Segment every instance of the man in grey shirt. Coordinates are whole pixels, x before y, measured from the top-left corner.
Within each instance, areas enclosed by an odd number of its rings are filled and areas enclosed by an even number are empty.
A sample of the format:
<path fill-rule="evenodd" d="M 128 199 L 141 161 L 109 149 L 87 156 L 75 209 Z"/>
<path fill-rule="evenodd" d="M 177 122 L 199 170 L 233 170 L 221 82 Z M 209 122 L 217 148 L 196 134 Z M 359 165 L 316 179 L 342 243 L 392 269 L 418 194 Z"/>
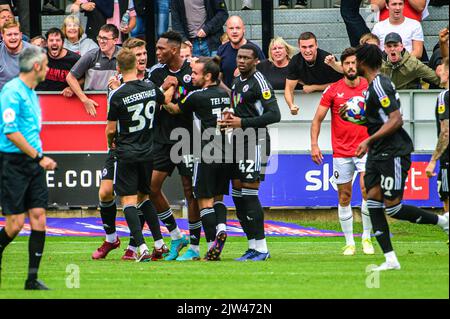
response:
<path fill-rule="evenodd" d="M 19 54 L 26 48 L 30 46 L 30 44 L 22 41 L 22 33 L 20 30 L 20 24 L 15 21 L 8 21 L 3 27 L 2 32 L 2 36 L 3 40 L 0 44 L 0 91 L 5 83 L 19 75 Z"/>
<path fill-rule="evenodd" d="M 216 55 L 218 47 L 221 45 L 220 38 L 223 33 L 223 26 L 228 18 L 228 13 L 225 1 L 221 0 L 172 0 L 171 6 L 172 10 L 172 24 L 173 30 L 179 32 L 183 37 L 183 41 L 187 44 L 192 47 L 193 52 L 193 56 L 211 56 Z"/>
<path fill-rule="evenodd" d="M 108 87 L 108 81 L 116 73 L 116 57 L 120 48 L 115 45 L 119 35 L 119 31 L 115 25 L 107 24 L 100 29 L 97 39 L 99 44 L 99 49 L 94 49 L 88 52 L 76 63 L 67 76 L 66 80 L 73 91 L 84 105 L 88 114 L 92 116 L 96 116 L 96 108 L 98 104 L 86 96 L 77 80 L 85 77 L 84 91 L 93 91 L 95 90 L 106 91 Z"/>

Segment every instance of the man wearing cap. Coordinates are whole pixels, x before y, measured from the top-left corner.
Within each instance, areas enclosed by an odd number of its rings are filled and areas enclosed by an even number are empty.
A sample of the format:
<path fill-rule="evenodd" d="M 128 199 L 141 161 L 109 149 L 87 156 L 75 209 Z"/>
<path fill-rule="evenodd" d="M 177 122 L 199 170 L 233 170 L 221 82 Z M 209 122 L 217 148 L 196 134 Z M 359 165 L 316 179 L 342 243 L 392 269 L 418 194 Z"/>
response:
<path fill-rule="evenodd" d="M 381 70 L 381 72 L 391 78 L 392 81 L 398 90 L 405 89 L 421 89 L 421 79 L 430 84 L 440 85 L 440 81 L 435 72 L 434 71 L 408 52 L 404 47 L 401 36 L 398 33 L 392 32 L 387 34 L 384 40 L 384 50 L 387 56 L 386 61 L 384 61 Z"/>

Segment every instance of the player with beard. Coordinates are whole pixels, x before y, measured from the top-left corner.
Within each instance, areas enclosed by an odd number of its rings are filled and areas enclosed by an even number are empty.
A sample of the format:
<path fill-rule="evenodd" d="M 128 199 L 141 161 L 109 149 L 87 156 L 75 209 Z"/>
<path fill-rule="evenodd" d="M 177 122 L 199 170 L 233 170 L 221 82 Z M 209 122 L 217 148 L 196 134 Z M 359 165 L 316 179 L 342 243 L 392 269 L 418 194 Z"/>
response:
<path fill-rule="evenodd" d="M 201 126 L 200 130 L 201 142 L 200 154 L 195 153 L 195 158 L 201 159 L 195 163 L 194 174 L 194 194 L 199 204 L 201 219 L 209 249 L 204 259 L 213 261 L 218 260 L 223 249 L 227 237 L 226 228 L 226 216 L 227 210 L 223 202 L 223 195 L 228 194 L 230 178 L 228 174 L 233 166 L 226 163 L 225 153 L 226 149 L 225 143 L 227 140 L 224 131 L 220 129 L 217 123 L 222 117 L 223 111 L 230 108 L 230 98 L 226 90 L 220 87 L 220 58 L 216 56 L 215 58 L 202 57 L 192 64 L 192 80 L 194 85 L 201 88 L 192 92 L 177 104 L 170 103 L 164 106 L 171 114 L 178 114 L 182 112 L 194 112 L 195 118 L 199 120 Z M 199 253 L 191 248 L 183 255 L 176 259 L 181 261 L 201 259 Z"/>
<path fill-rule="evenodd" d="M 270 258 L 265 237 L 264 222 L 264 212 L 259 199 L 259 192 L 260 184 L 264 179 L 264 168 L 270 154 L 270 138 L 267 126 L 280 121 L 281 115 L 275 94 L 270 84 L 262 74 L 255 69 L 258 62 L 258 49 L 251 44 L 245 44 L 239 50 L 237 56 L 237 65 L 241 74 L 234 79 L 232 87 L 232 104 L 235 115 L 230 115 L 220 122 L 221 127 L 235 129 L 232 136 L 236 141 L 234 147 L 236 160 L 234 164 L 235 172 L 233 179 L 233 198 L 236 204 L 237 215 L 249 242 L 249 248 L 238 261 L 264 261 Z"/>
<path fill-rule="evenodd" d="M 199 253 L 199 247 L 201 231 L 201 220 L 197 202 L 193 196 L 192 180 L 193 170 L 193 156 L 191 146 L 186 150 L 186 145 L 182 145 L 178 140 L 171 137 L 175 130 L 182 130 L 192 139 L 193 116 L 191 111 L 187 111 L 174 117 L 163 108 L 160 113 L 156 124 L 153 149 L 154 153 L 154 167 L 151 190 L 151 199 L 157 210 L 159 218 L 166 226 L 170 232 L 172 241 L 169 255 L 164 260 L 173 260 L 177 259 L 182 248 L 186 247 L 189 242 L 179 229 L 168 201 L 162 191 L 162 186 L 167 177 L 171 175 L 176 166 L 181 177 L 185 196 L 188 203 L 188 213 L 191 249 Z M 163 34 L 158 41 L 156 47 L 156 54 L 159 63 L 151 69 L 149 79 L 164 90 L 168 89 L 173 85 L 177 85 L 172 102 L 177 103 L 186 97 L 195 88 L 192 82 L 190 62 L 181 58 L 180 53 L 182 38 L 180 34 L 172 30 Z M 171 158 L 172 149 L 177 148 L 181 145 L 183 149 L 173 152 L 177 158 Z M 191 140 L 189 146 L 193 145 Z"/>
<path fill-rule="evenodd" d="M 332 110 L 332 125 L 333 168 L 335 181 L 338 187 L 338 197 L 339 201 L 338 212 L 340 223 L 346 239 L 346 245 L 343 250 L 344 255 L 354 255 L 356 250 L 353 235 L 353 214 L 351 205 L 353 178 L 357 171 L 360 175 L 360 183 L 363 200 L 361 207 L 363 226 L 362 246 L 365 254 L 374 254 L 374 249 L 371 240 L 371 225 L 369 213 L 367 208 L 366 195 L 364 185 L 364 174 L 367 155 L 361 159 L 354 156 L 356 149 L 360 143 L 368 137 L 367 128 L 363 126 L 344 121 L 339 117 L 339 109 L 351 98 L 357 96 L 363 97 L 368 87 L 367 79 L 357 76 L 355 48 L 348 48 L 341 54 L 341 63 L 343 68 L 344 78 L 328 87 L 324 92 L 311 126 L 311 155 L 314 162 L 319 165 L 323 164 L 323 156 L 318 144 L 321 125 L 330 109 Z"/>
<path fill-rule="evenodd" d="M 393 218 L 419 224 L 439 225 L 448 235 L 449 220 L 445 217 L 433 214 L 413 206 L 402 204 L 405 183 L 411 164 L 411 154 L 413 150 L 413 143 L 407 132 L 403 128 L 403 121 L 401 112 L 399 95 L 390 79 L 380 74 L 383 57 L 381 50 L 376 45 L 365 45 L 358 48 L 356 52 L 358 73 L 368 80 L 369 86 L 366 96 L 366 114 L 369 137 L 358 146 L 355 155 L 361 158 L 367 153 L 366 173 L 364 179 L 367 192 L 368 206 L 375 236 L 385 256 L 386 261 L 379 266 L 372 269 L 374 271 L 397 270 L 401 268 L 400 264 L 392 246 L 389 227 L 384 211 Z M 341 117 L 345 118 L 345 106 L 340 111 Z"/>
<path fill-rule="evenodd" d="M 46 35 L 48 64 L 49 70 L 47 73 L 45 81 L 39 84 L 36 89 L 38 91 L 51 91 L 62 92 L 62 95 L 66 97 L 72 97 L 74 93 L 68 84 L 66 78 L 71 69 L 80 58 L 81 57 L 77 54 L 64 48 L 64 34 L 59 28 L 52 28 L 47 31 Z"/>

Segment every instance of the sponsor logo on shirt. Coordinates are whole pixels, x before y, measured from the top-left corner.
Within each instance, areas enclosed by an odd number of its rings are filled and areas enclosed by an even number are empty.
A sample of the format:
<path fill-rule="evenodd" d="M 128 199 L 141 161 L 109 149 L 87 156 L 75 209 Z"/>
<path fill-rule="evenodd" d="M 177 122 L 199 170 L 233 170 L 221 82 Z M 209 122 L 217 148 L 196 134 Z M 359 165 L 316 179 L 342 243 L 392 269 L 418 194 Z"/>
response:
<path fill-rule="evenodd" d="M 338 98 L 344 98 L 344 93 L 337 93 Z"/>
<path fill-rule="evenodd" d="M 235 107 L 239 104 L 243 103 L 243 98 L 241 94 L 240 93 L 236 94 L 237 93 L 233 92 L 232 99 L 233 107 Z"/>

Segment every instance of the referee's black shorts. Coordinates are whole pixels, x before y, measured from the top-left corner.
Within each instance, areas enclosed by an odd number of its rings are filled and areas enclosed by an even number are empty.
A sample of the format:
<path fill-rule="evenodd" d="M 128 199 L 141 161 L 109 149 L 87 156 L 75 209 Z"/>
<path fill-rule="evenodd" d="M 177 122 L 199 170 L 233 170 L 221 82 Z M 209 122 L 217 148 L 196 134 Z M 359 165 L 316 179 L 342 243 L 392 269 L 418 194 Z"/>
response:
<path fill-rule="evenodd" d="M 194 190 L 194 197 L 197 199 L 207 199 L 222 195 L 229 195 L 229 188 L 233 166 L 233 164 L 209 163 L 200 163 L 196 162 L 194 168 L 193 184 Z"/>
<path fill-rule="evenodd" d="M 139 162 L 125 162 L 118 160 L 116 166 L 115 176 L 114 183 L 114 189 L 117 195 L 122 196 L 128 196 L 137 195 L 137 193 L 145 194 L 149 195 L 151 191 L 150 190 L 151 181 L 153 169 L 153 164 L 152 160 L 145 161 Z"/>
<path fill-rule="evenodd" d="M 1 192 L 2 215 L 15 215 L 24 213 L 33 208 L 41 208 L 46 209 L 48 204 L 48 193 L 45 170 L 37 163 L 33 161 L 30 157 L 24 154 L 12 153 L 1 153 L 0 158 Z"/>

